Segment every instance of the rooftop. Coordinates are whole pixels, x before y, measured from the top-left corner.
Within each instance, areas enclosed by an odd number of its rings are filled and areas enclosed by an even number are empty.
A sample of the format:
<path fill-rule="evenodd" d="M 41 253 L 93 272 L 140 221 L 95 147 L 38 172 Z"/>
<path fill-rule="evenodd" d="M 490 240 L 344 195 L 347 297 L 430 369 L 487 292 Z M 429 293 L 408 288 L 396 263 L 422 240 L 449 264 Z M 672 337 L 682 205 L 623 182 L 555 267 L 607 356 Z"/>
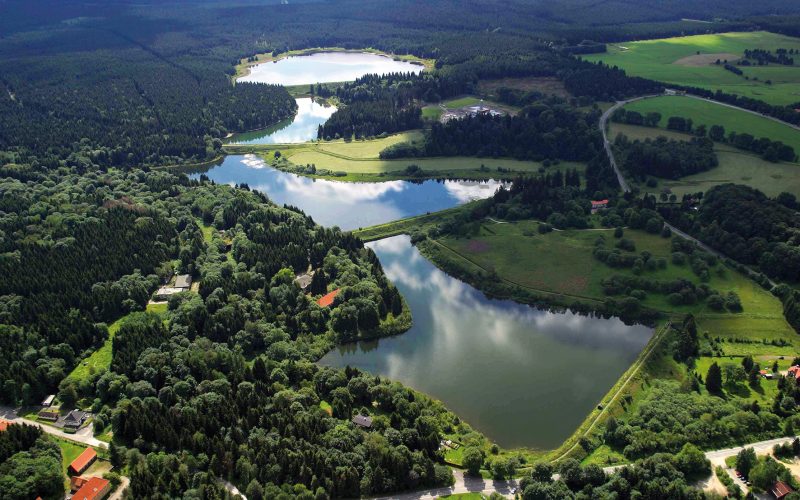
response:
<path fill-rule="evenodd" d="M 7 430 L 8 426 L 12 425 L 13 423 L 9 421 L 4 419 L 0 419 L 0 432 Z"/>
<path fill-rule="evenodd" d="M 96 477 L 90 477 L 83 485 L 72 497 L 72 500 L 93 500 L 102 498 L 108 490 L 109 482 L 108 480 Z"/>
<path fill-rule="evenodd" d="M 94 449 L 89 447 L 80 454 L 69 466 L 77 473 L 79 473 L 86 469 L 91 462 L 96 459 L 97 455 Z"/>
<path fill-rule="evenodd" d="M 191 276 L 187 274 L 182 275 L 177 275 L 175 283 L 175 288 L 188 288 L 191 286 L 192 280 Z"/>

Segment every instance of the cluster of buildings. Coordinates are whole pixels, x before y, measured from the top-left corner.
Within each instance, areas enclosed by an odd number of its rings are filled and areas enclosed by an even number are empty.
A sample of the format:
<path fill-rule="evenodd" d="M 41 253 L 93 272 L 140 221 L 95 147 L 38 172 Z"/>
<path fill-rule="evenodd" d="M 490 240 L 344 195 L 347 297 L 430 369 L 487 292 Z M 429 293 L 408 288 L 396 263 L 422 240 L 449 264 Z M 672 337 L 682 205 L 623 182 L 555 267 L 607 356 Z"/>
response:
<path fill-rule="evenodd" d="M 71 500 L 103 500 L 112 490 L 112 484 L 108 480 L 98 477 L 82 477 L 81 474 L 87 470 L 97 459 L 97 455 L 94 449 L 90 448 L 86 448 L 68 467 L 68 471 L 71 475 L 70 482 L 70 489 L 72 493 Z"/>

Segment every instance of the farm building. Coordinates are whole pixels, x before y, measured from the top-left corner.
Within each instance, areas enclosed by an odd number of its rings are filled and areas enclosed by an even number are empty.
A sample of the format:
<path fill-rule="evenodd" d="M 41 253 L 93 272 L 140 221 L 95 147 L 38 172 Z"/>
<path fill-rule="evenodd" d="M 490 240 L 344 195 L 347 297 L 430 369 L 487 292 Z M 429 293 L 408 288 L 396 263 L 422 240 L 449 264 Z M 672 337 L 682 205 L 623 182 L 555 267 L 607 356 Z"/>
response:
<path fill-rule="evenodd" d="M 306 290 L 310 285 L 312 281 L 313 277 L 313 273 L 304 273 L 297 276 L 294 281 L 302 290 Z"/>
<path fill-rule="evenodd" d="M 55 397 L 55 395 L 49 395 L 42 401 L 41 406 L 46 407 L 50 407 L 54 401 Z"/>
<path fill-rule="evenodd" d="M 787 375 L 790 376 L 794 377 L 796 379 L 800 379 L 800 365 L 796 365 L 791 367 L 788 369 Z"/>
<path fill-rule="evenodd" d="M 89 447 L 84 450 L 69 466 L 69 471 L 71 474 L 78 475 L 85 471 L 97 458 L 97 455 L 94 449 Z"/>
<path fill-rule="evenodd" d="M 111 484 L 108 480 L 96 477 L 92 477 L 87 479 L 80 488 L 72 495 L 72 500 L 102 500 L 111 492 Z"/>
<path fill-rule="evenodd" d="M 333 304 L 335 297 L 339 294 L 341 290 L 337 289 L 325 295 L 318 300 L 317 303 L 320 307 L 327 307 Z"/>
<path fill-rule="evenodd" d="M 184 291 L 189 289 L 191 287 L 192 281 L 191 275 L 186 274 L 182 275 L 177 275 L 174 288 L 183 289 Z"/>
<path fill-rule="evenodd" d="M 37 415 L 38 419 L 53 422 L 57 421 L 59 417 L 59 409 L 47 408 L 41 410 Z"/>
<path fill-rule="evenodd" d="M 600 210 L 608 207 L 609 200 L 608 199 L 605 199 L 601 200 L 592 200 L 591 203 L 592 204 L 591 213 L 593 214 Z"/>
<path fill-rule="evenodd" d="M 373 421 L 371 417 L 362 415 L 357 415 L 352 418 L 352 422 L 356 425 L 363 428 L 371 428 Z"/>
<path fill-rule="evenodd" d="M 81 427 L 88 417 L 88 413 L 78 410 L 73 410 L 64 418 L 64 428 L 69 429 L 75 430 Z"/>

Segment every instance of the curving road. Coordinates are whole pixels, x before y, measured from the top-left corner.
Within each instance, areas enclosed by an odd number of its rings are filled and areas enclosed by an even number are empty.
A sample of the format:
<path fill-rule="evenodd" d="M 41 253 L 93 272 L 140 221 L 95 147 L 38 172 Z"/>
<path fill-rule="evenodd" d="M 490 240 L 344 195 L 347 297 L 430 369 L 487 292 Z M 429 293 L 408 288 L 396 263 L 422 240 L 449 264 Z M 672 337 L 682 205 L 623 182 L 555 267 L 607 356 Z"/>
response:
<path fill-rule="evenodd" d="M 663 96 L 665 94 L 652 94 L 619 101 L 618 101 L 601 115 L 599 122 L 599 126 L 603 137 L 604 147 L 610 163 L 614 170 L 621 188 L 626 193 L 632 191 L 624 176 L 615 159 L 612 146 L 608 138 L 607 129 L 608 120 L 616 110 L 632 102 Z M 727 256 L 723 253 L 707 245 L 698 239 L 688 234 L 666 221 L 664 221 L 664 225 L 677 235 L 684 239 L 691 241 L 704 251 L 721 259 L 735 260 Z M 773 120 L 784 125 L 800 130 L 800 127 L 788 123 L 772 117 L 732 105 L 706 98 L 689 94 L 684 95 L 688 97 L 713 103 Z M 760 274 L 747 267 L 751 276 L 756 276 Z M 771 287 L 775 287 L 776 283 L 768 279 Z"/>

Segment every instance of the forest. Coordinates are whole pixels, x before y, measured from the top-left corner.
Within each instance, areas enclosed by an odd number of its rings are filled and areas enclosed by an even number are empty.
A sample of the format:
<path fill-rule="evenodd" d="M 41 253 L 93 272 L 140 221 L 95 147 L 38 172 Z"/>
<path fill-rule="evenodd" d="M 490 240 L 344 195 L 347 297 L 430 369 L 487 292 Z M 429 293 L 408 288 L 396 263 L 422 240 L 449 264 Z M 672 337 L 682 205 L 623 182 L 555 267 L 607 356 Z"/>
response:
<path fill-rule="evenodd" d="M 0 491 L 4 499 L 19 499 L 40 497 L 46 500 L 57 500 L 65 497 L 64 480 L 61 467 L 62 457 L 60 448 L 38 428 L 33 426 L 16 424 L 9 426 L 0 433 Z"/>
<path fill-rule="evenodd" d="M 678 227 L 689 232 L 713 247 L 719 249 L 727 256 L 741 263 L 755 267 L 769 277 L 793 283 L 800 281 L 800 250 L 797 243 L 800 222 L 794 209 L 789 208 L 776 199 L 771 199 L 759 191 L 744 185 L 724 184 L 710 189 L 706 194 L 697 212 L 670 207 L 661 208 L 662 215 Z"/>
<path fill-rule="evenodd" d="M 619 134 L 614 142 L 614 147 L 618 154 L 618 160 L 621 167 L 636 179 L 643 180 L 650 176 L 671 179 L 676 179 L 712 169 L 718 165 L 718 160 L 713 148 L 713 143 L 710 139 L 702 138 L 693 138 L 689 141 L 679 141 L 661 136 L 654 139 L 637 140 L 631 141 L 623 134 Z"/>

